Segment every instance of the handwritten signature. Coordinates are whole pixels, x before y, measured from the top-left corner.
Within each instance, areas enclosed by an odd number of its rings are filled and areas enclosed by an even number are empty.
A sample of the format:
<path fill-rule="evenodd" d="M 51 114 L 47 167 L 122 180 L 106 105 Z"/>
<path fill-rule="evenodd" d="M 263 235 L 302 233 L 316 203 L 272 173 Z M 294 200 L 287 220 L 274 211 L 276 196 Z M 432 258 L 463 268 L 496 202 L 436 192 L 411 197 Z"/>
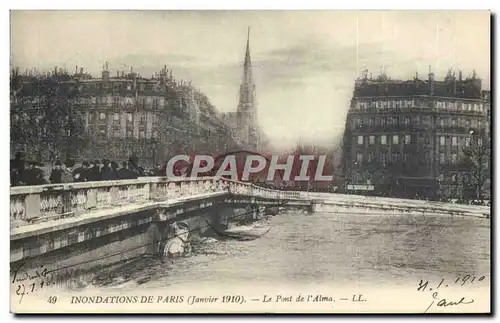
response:
<path fill-rule="evenodd" d="M 11 283 L 15 285 L 15 294 L 20 297 L 19 299 L 19 303 L 22 303 L 24 296 L 42 289 L 47 286 L 51 285 L 52 283 L 50 271 L 42 266 L 38 269 L 31 272 L 26 272 L 22 274 L 19 273 L 25 263 L 23 263 L 12 271 L 12 279 Z"/>
<path fill-rule="evenodd" d="M 456 301 L 452 301 L 448 300 L 445 298 L 439 298 L 438 292 L 434 292 L 432 295 L 433 300 L 432 301 L 424 312 L 425 313 L 437 302 L 436 306 L 441 307 L 446 307 L 460 305 L 464 305 L 474 303 L 474 299 L 467 300 L 465 297 L 461 297 L 460 300 Z"/>

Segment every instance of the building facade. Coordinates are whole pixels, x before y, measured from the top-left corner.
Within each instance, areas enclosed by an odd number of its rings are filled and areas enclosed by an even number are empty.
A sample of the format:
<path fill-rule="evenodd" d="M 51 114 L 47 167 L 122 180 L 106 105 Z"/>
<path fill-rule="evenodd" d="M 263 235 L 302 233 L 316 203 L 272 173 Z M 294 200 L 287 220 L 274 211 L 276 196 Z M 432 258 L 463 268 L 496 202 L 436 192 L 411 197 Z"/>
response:
<path fill-rule="evenodd" d="M 385 73 L 374 79 L 365 75 L 355 81 L 353 96 L 347 118 L 343 144 L 343 175 L 346 187 L 350 185 L 369 186 L 372 190 L 370 194 L 413 198 L 417 197 L 430 199 L 459 198 L 466 194 L 467 187 L 474 186 L 473 179 L 464 179 L 471 166 L 464 166 L 468 148 L 481 142 L 484 135 L 489 132 L 490 123 L 489 100 L 481 88 L 481 80 L 473 73 L 472 77 L 462 78 L 462 72 L 457 76 L 450 71 L 443 81 L 436 81 L 433 73 L 429 70 L 428 79 L 422 80 L 416 75 L 413 80 L 402 81 L 389 79 Z"/>
<path fill-rule="evenodd" d="M 20 136 L 11 138 L 11 151 L 40 151 L 44 162 L 56 157 L 62 158 L 72 148 L 77 150 L 76 159 L 107 159 L 119 162 L 127 160 L 131 155 L 135 155 L 144 166 L 150 166 L 168 159 L 177 154 L 220 153 L 239 147 L 231 135 L 231 129 L 223 122 L 221 113 L 215 109 L 206 96 L 189 84 L 174 79 L 171 72 L 165 67 L 150 78 L 145 78 L 134 72 L 132 67 L 129 73 L 121 72 L 111 75 L 107 62 L 102 71 L 101 77 L 96 78 L 77 68 L 73 75 L 57 69 L 49 75 L 19 75 L 18 88 L 11 99 L 11 131 L 20 132 Z M 31 124 L 25 111 L 34 111 L 39 117 L 39 122 L 44 122 L 44 112 L 49 108 L 54 98 L 46 93 L 56 89 L 64 88 L 72 94 L 65 97 L 60 107 L 67 107 L 68 111 L 66 118 L 74 118 L 83 124 L 78 138 L 70 147 L 53 145 L 48 140 L 37 142 L 38 146 L 30 142 L 33 138 L 22 137 L 26 124 Z M 40 91 L 40 79 L 58 80 L 51 83 L 51 90 Z M 35 131 L 30 137 L 41 137 Z M 38 131 L 43 131 L 41 124 Z"/>

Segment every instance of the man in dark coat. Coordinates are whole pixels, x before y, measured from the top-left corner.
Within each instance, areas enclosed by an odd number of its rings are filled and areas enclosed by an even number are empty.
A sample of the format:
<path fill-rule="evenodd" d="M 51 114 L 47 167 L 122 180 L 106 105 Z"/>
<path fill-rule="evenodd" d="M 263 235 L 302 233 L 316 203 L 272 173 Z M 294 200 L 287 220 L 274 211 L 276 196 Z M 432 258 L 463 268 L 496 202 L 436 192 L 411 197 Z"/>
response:
<path fill-rule="evenodd" d="M 122 167 L 118 169 L 117 173 L 118 179 L 122 180 L 126 179 L 130 179 L 131 178 L 131 174 L 128 168 L 127 167 L 127 162 L 122 162 Z"/>
<path fill-rule="evenodd" d="M 73 168 L 75 164 L 75 161 L 72 159 L 67 159 L 64 164 L 63 169 L 62 178 L 61 176 L 62 183 L 70 183 L 74 181 L 73 178 Z"/>
<path fill-rule="evenodd" d="M 154 176 L 166 177 L 166 164 L 164 163 L 159 163 L 155 171 Z"/>
<path fill-rule="evenodd" d="M 118 167 L 119 169 L 118 163 L 114 162 L 116 161 L 112 161 L 110 162 L 110 166 L 112 173 L 114 181 L 115 180 L 119 179 L 117 172 L 118 172 Z"/>
<path fill-rule="evenodd" d="M 73 171 L 74 182 L 83 182 L 88 181 L 89 173 L 89 165 L 88 161 L 84 161 L 82 164 L 82 166 L 77 168 Z"/>
<path fill-rule="evenodd" d="M 26 185 L 23 181 L 25 166 L 25 154 L 22 152 L 17 152 L 15 156 L 15 159 L 11 159 L 11 185 L 15 186 L 16 185 Z"/>
<path fill-rule="evenodd" d="M 61 167 L 61 162 L 60 160 L 56 160 L 54 166 L 54 167 L 51 172 L 50 177 L 49 179 L 51 183 L 62 183 L 62 178 L 63 170 Z"/>
<path fill-rule="evenodd" d="M 10 174 L 11 186 L 19 186 L 24 184 L 22 180 L 22 175 L 17 162 L 14 160 L 10 160 Z"/>
<path fill-rule="evenodd" d="M 25 154 L 22 152 L 17 152 L 15 157 L 14 162 L 16 163 L 17 167 L 21 173 L 22 174 L 25 168 L 25 162 L 26 164 L 25 158 Z"/>
<path fill-rule="evenodd" d="M 134 162 L 129 161 L 128 164 L 128 170 L 130 175 L 129 179 L 135 179 L 139 177 L 139 172 L 137 168 L 133 163 Z"/>
<path fill-rule="evenodd" d="M 99 164 L 100 164 L 98 160 L 97 160 L 93 162 L 91 161 L 89 166 L 87 178 L 87 181 L 97 181 L 101 180 L 100 168 Z"/>
<path fill-rule="evenodd" d="M 103 162 L 103 166 L 101 170 L 101 180 L 107 181 L 116 179 L 116 177 L 114 173 L 112 167 L 111 169 L 110 161 L 106 159 L 104 159 Z"/>
<path fill-rule="evenodd" d="M 23 182 L 27 185 L 41 185 L 46 184 L 46 180 L 44 179 L 44 175 L 43 171 L 39 168 L 40 164 L 39 162 L 35 161 L 28 161 L 28 168 L 24 170 L 23 178 Z"/>

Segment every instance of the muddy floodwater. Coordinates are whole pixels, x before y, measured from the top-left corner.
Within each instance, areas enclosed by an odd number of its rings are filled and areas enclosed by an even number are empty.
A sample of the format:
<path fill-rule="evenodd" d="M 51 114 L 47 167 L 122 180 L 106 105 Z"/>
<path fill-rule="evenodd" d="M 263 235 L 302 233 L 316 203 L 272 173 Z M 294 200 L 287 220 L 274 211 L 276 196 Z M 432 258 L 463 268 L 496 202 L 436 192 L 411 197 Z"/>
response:
<path fill-rule="evenodd" d="M 237 241 L 233 240 L 219 241 L 210 239 L 195 247 L 191 256 L 167 261 L 151 258 L 142 258 L 94 273 L 87 285 L 100 288 L 141 289 L 194 283 L 226 285 L 244 280 L 259 283 L 279 284 L 329 283 L 333 284 L 354 283 L 361 285 L 396 285 L 412 283 L 423 277 L 429 279 L 457 275 L 490 275 L 490 223 L 488 219 L 467 217 L 391 215 L 380 216 L 317 213 L 311 216 L 300 214 L 288 214 L 272 217 L 268 221 L 272 228 L 267 234 L 258 239 L 250 241 Z"/>

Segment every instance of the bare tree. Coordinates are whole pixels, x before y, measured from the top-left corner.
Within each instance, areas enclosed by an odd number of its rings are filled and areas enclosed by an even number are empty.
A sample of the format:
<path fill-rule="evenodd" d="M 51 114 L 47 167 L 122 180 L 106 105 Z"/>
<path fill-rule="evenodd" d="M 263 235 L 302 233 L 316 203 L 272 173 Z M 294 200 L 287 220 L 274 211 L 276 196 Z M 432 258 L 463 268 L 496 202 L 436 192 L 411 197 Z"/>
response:
<path fill-rule="evenodd" d="M 48 152 L 52 157 L 64 153 L 68 157 L 74 158 L 84 143 L 83 133 L 84 129 L 83 115 L 77 105 L 77 88 L 69 80 L 69 75 L 64 73 L 55 73 L 51 75 L 20 76 L 17 68 L 11 72 L 11 145 L 17 149 L 22 149 L 28 152 Z"/>
<path fill-rule="evenodd" d="M 468 173 L 466 183 L 467 186 L 475 189 L 476 197 L 478 200 L 482 200 L 485 189 L 485 185 L 491 176 L 490 170 L 491 162 L 491 138 L 483 131 L 470 131 L 470 137 L 466 140 L 470 143 L 463 149 L 464 156 L 462 162 Z"/>

